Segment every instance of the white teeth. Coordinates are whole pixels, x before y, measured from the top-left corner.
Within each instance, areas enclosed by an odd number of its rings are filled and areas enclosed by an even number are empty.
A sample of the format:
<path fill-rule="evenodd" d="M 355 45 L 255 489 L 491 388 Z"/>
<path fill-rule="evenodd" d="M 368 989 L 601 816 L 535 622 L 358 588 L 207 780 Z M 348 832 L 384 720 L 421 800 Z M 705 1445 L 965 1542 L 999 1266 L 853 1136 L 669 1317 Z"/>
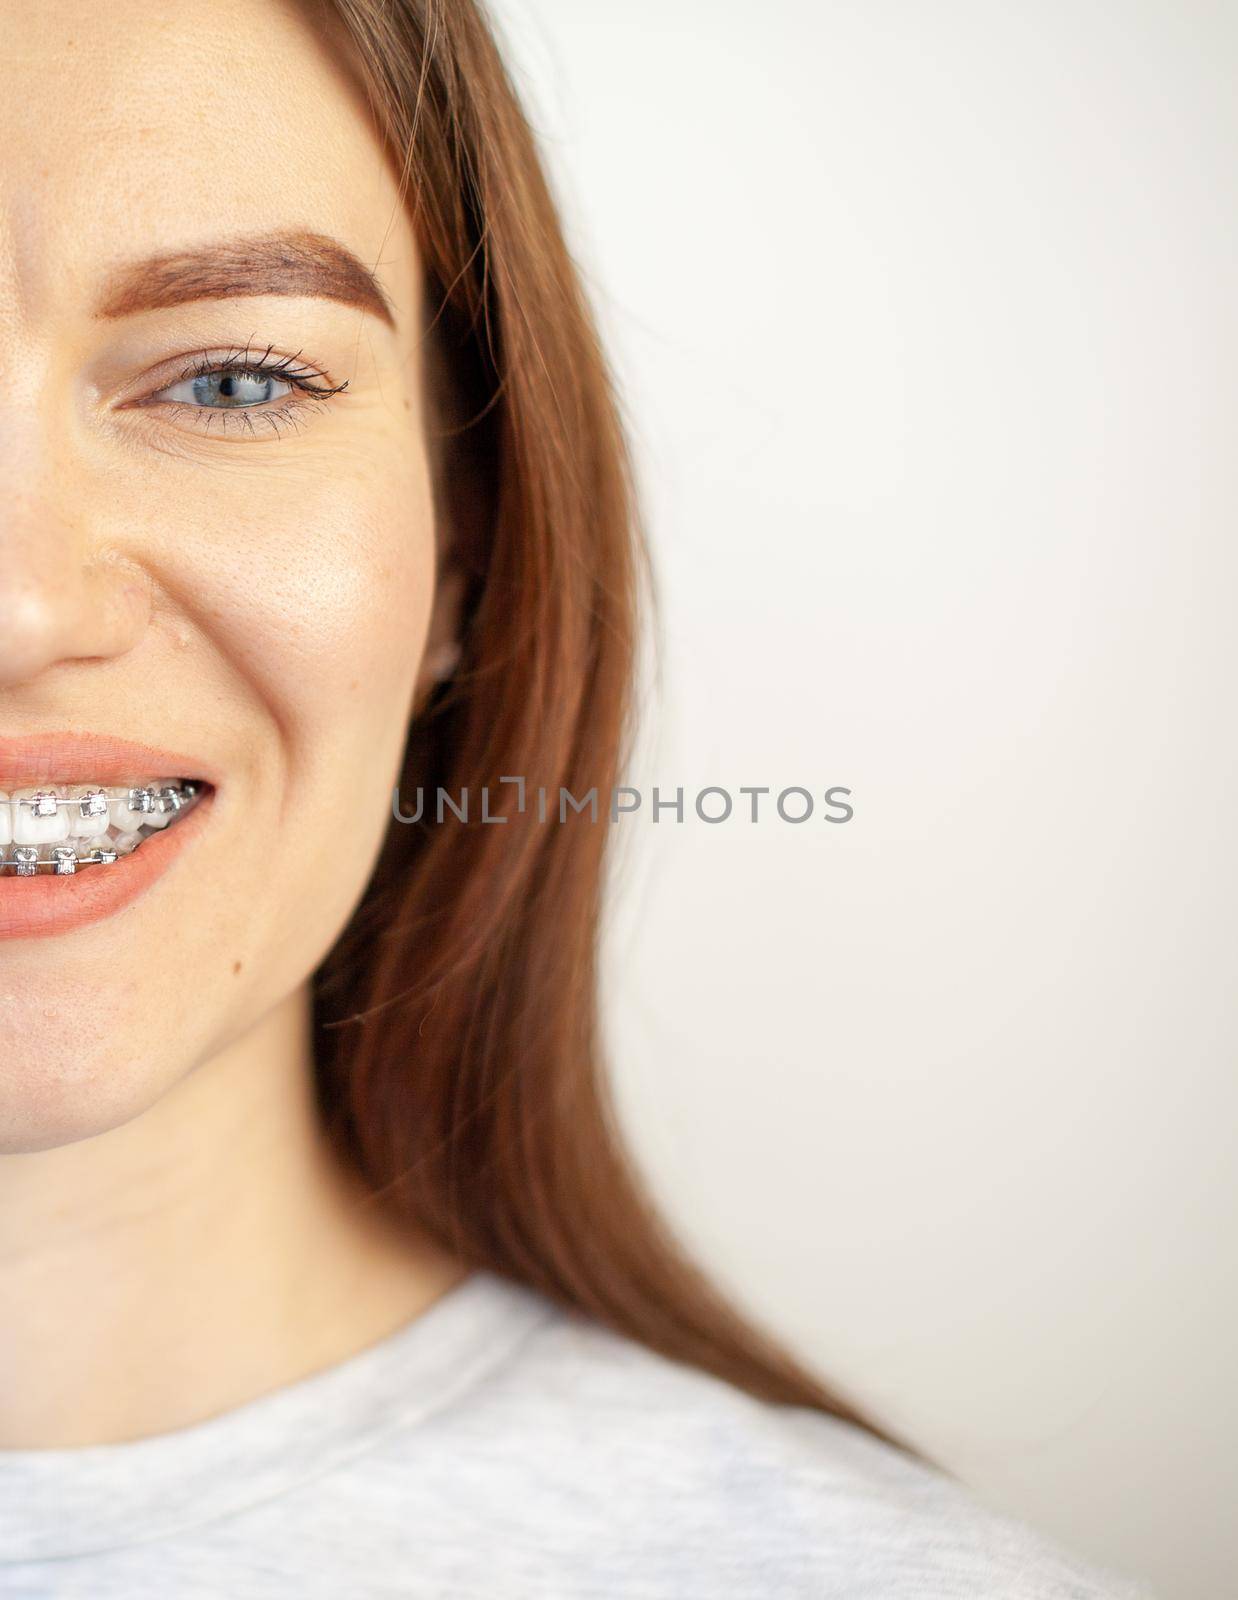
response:
<path fill-rule="evenodd" d="M 50 786 L 0 794 L 0 876 L 10 872 L 26 877 L 48 869 L 60 875 L 72 875 L 82 866 L 114 863 L 120 855 L 128 855 L 156 832 L 165 829 L 200 799 L 203 785 L 191 780 L 157 780 L 134 787 L 106 789 L 99 786 Z"/>
<path fill-rule="evenodd" d="M 69 824 L 66 808 L 54 804 L 54 791 L 46 789 L 21 789 L 13 792 L 10 803 L 13 842 L 19 845 L 31 845 L 62 842 L 68 838 Z M 23 800 L 34 800 L 37 795 L 43 797 L 38 807 L 17 803 Z M 39 809 L 46 809 L 48 796 L 53 797 L 50 815 L 37 814 Z"/>
<path fill-rule="evenodd" d="M 110 787 L 105 791 L 109 802 L 109 818 L 111 826 L 119 832 L 133 831 L 147 822 L 150 814 L 140 810 L 145 789 L 126 787 Z"/>

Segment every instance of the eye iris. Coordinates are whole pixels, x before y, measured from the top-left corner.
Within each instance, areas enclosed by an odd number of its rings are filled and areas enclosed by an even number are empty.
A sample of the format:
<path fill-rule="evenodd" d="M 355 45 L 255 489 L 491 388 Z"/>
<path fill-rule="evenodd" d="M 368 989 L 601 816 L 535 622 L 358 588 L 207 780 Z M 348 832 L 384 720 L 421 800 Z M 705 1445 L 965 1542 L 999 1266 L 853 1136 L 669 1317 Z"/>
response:
<path fill-rule="evenodd" d="M 263 403 L 275 397 L 275 381 L 270 375 L 239 371 L 221 371 L 201 375 L 193 380 L 192 391 L 196 403 L 221 407 L 249 406 Z"/>

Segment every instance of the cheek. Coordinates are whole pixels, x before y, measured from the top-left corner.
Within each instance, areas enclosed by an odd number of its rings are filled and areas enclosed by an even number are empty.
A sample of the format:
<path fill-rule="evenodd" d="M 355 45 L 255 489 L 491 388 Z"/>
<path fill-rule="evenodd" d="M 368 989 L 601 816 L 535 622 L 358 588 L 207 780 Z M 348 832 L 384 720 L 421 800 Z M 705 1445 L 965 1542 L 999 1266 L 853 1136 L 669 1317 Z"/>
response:
<path fill-rule="evenodd" d="M 226 560 L 214 550 L 201 552 L 192 584 L 197 620 L 253 710 L 272 723 L 291 774 L 308 780 L 323 763 L 386 761 L 402 733 L 429 624 L 434 582 L 434 526 L 428 479 L 415 460 L 404 469 L 362 475 L 324 472 L 298 479 L 295 503 L 269 495 L 270 512 L 255 518 L 248 512 L 233 521 L 245 534 L 229 539 Z"/>

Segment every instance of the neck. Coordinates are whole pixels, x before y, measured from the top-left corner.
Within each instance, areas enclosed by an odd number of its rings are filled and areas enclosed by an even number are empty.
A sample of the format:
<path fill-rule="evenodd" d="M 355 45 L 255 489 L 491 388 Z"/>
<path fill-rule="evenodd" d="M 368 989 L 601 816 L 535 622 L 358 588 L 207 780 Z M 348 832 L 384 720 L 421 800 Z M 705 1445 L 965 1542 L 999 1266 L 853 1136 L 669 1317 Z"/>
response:
<path fill-rule="evenodd" d="M 0 1156 L 0 1449 L 45 1448 L 114 1443 L 189 1426 L 340 1361 L 412 1319 L 464 1274 L 458 1262 L 382 1218 L 338 1164 L 322 1136 L 313 1102 L 308 990 L 301 990 L 225 1053 L 201 1065 L 137 1119 L 96 1137 L 51 1150 Z"/>

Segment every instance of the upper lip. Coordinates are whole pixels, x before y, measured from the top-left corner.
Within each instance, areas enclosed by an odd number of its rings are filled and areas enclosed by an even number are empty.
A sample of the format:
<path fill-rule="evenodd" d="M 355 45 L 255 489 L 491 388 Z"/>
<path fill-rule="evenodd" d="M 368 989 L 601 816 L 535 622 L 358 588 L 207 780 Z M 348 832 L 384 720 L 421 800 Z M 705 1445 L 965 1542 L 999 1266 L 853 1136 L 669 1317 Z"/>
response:
<path fill-rule="evenodd" d="M 145 782 L 155 778 L 193 777 L 214 785 L 217 780 L 212 765 L 200 757 L 98 733 L 58 731 L 18 738 L 0 736 L 0 789 L 9 791 L 18 787 L 59 783 L 114 785 Z"/>

